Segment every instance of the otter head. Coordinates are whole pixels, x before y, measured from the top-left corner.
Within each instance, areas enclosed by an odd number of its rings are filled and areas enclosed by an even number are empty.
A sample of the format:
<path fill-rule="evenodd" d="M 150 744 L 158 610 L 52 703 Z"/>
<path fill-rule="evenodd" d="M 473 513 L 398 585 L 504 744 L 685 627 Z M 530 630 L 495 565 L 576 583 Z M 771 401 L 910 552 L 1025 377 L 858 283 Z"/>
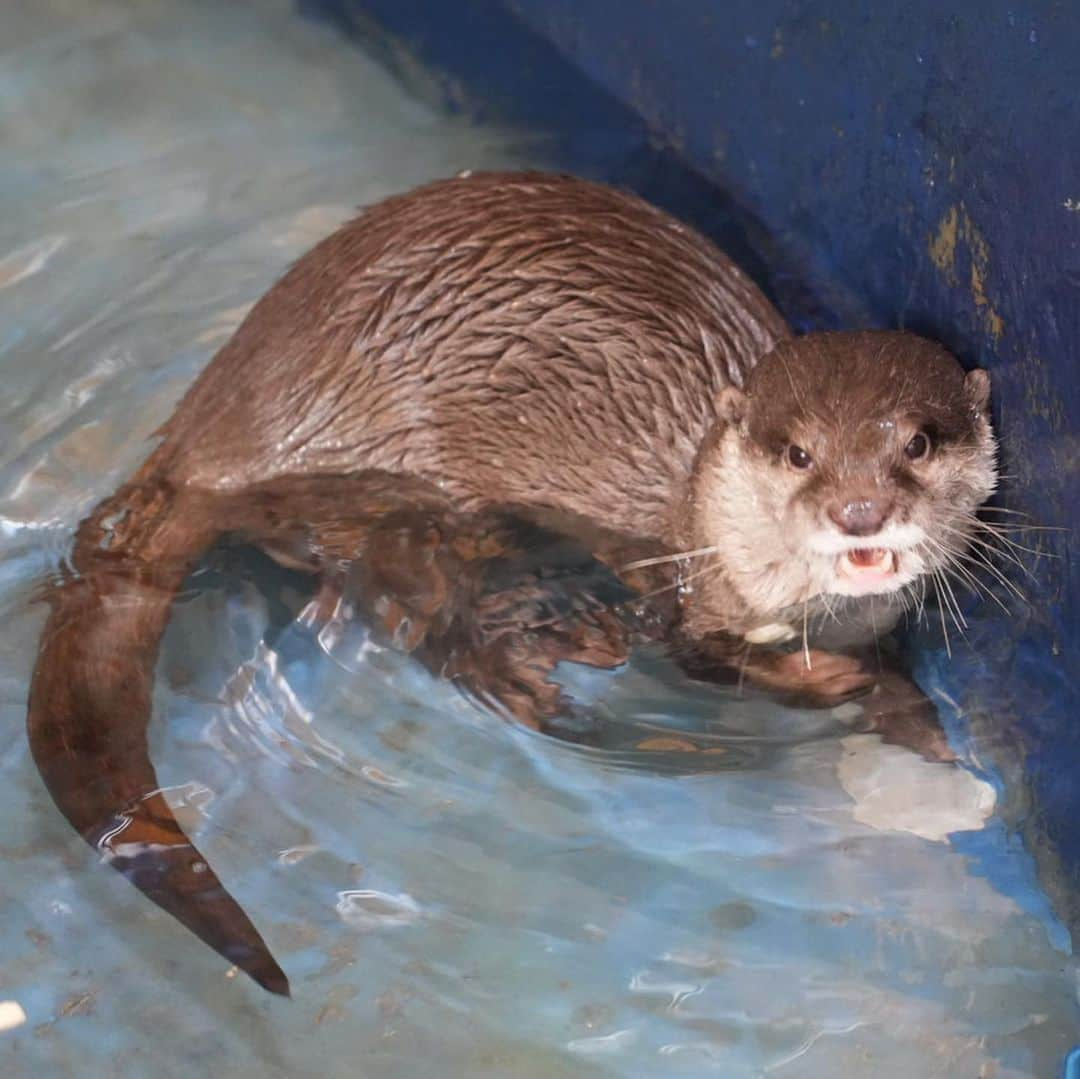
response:
<path fill-rule="evenodd" d="M 983 370 L 965 373 L 955 358 L 936 343 L 902 332 L 818 333 L 782 342 L 753 368 L 743 389 L 725 388 L 718 402 L 721 421 L 699 458 L 694 480 L 693 529 L 698 546 L 716 545 L 726 585 L 741 601 L 738 625 L 726 628 L 749 634 L 784 610 L 819 596 L 859 597 L 895 593 L 944 567 L 963 552 L 973 528 L 974 512 L 996 487 L 995 443 L 988 419 L 989 379 Z"/>

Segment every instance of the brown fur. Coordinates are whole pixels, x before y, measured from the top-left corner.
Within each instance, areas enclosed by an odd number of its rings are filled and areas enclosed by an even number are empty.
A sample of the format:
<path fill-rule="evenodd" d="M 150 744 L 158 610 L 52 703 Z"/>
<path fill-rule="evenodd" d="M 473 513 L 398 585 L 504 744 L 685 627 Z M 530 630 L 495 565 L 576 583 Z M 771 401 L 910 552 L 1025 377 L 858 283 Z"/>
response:
<path fill-rule="evenodd" d="M 630 194 L 564 177 L 520 173 L 448 180 L 380 204 L 334 233 L 298 262 L 259 303 L 182 400 L 152 455 L 131 481 L 102 503 L 77 531 L 70 578 L 54 586 L 30 696 L 28 726 L 34 758 L 59 808 L 80 833 L 151 898 L 269 989 L 287 993 L 288 983 L 257 932 L 180 830 L 160 795 L 146 745 L 154 662 L 172 598 L 202 551 L 226 532 L 260 544 L 282 561 L 323 574 L 326 602 L 346 593 L 398 645 L 523 721 L 547 728 L 566 704 L 548 676 L 564 658 L 606 666 L 622 662 L 636 633 L 678 639 L 679 649 L 780 688 L 834 701 L 869 684 L 856 661 L 818 655 L 810 670 L 797 655 L 748 650 L 742 637 L 807 602 L 809 585 L 790 549 L 809 528 L 800 513 L 823 498 L 779 468 L 776 447 L 793 437 L 822 439 L 825 482 L 846 482 L 872 458 L 878 469 L 894 448 L 849 434 L 849 420 L 899 409 L 915 423 L 931 420 L 945 436 L 936 473 L 900 467 L 886 477 L 915 506 L 993 460 L 988 428 L 954 361 L 913 337 L 868 335 L 792 341 L 784 322 L 748 279 L 706 239 Z M 717 544 L 699 586 L 674 590 L 687 571 L 676 561 L 626 571 L 626 563 Z M 642 622 L 624 604 L 633 589 L 668 603 Z M 969 483 L 972 498 L 988 482 L 981 473 Z"/>
<path fill-rule="evenodd" d="M 789 332 L 780 317 L 742 272 L 698 234 L 633 195 L 549 174 L 479 175 L 438 183 L 375 206 L 312 249 L 259 303 L 179 405 L 154 461 L 175 485 L 232 490 L 285 474 L 339 474 L 367 467 L 431 480 L 466 509 L 501 502 L 550 505 L 600 520 L 629 533 L 660 538 L 670 533 L 671 490 L 685 483 L 702 438 L 716 419 L 715 396 L 725 385 L 740 384 L 749 366 Z"/>

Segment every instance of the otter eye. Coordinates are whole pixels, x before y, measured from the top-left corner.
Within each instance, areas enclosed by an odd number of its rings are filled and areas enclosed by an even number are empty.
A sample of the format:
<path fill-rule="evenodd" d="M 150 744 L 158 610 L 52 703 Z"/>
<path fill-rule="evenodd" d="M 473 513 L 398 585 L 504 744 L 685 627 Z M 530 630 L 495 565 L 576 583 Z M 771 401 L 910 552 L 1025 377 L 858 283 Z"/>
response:
<path fill-rule="evenodd" d="M 905 455 L 911 460 L 920 460 L 928 455 L 930 448 L 930 440 L 924 433 L 919 432 L 909 440 L 904 449 Z"/>
<path fill-rule="evenodd" d="M 800 470 L 808 469 L 813 463 L 811 456 L 805 450 L 793 444 L 788 447 L 786 456 L 789 464 L 794 468 Z"/>

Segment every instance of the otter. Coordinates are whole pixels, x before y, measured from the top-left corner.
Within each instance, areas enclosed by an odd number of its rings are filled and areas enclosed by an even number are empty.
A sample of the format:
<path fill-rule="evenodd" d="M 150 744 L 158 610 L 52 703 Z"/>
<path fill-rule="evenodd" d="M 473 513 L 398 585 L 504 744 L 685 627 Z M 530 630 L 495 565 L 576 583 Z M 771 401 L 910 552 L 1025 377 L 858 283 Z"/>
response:
<path fill-rule="evenodd" d="M 872 331 L 795 336 L 759 289 L 705 237 L 632 194 L 562 175 L 520 173 L 459 176 L 388 199 L 346 224 L 299 260 L 259 302 L 183 397 L 145 464 L 78 527 L 67 570 L 45 590 L 50 608 L 30 689 L 27 727 L 34 760 L 59 810 L 87 842 L 153 900 L 268 990 L 288 994 L 288 981 L 256 929 L 182 831 L 160 791 L 146 745 L 154 666 L 172 600 L 201 555 L 225 534 L 260 544 L 277 559 L 321 574 L 329 594 L 363 596 L 368 616 L 435 670 L 461 677 L 478 697 L 544 730 L 565 704 L 546 677 L 561 658 L 612 666 L 622 662 L 638 630 L 664 638 L 700 664 L 829 703 L 866 689 L 874 679 L 855 659 L 809 647 L 808 614 L 822 606 L 855 625 L 869 608 L 882 632 L 908 596 L 964 552 L 976 510 L 995 486 L 995 446 L 988 415 L 989 381 L 934 343 L 907 333 Z M 668 606 L 644 627 L 625 617 L 628 597 L 665 597 Z M 531 548 L 558 562 L 558 574 L 529 555 Z M 801 637 L 803 648 L 765 647 Z"/>

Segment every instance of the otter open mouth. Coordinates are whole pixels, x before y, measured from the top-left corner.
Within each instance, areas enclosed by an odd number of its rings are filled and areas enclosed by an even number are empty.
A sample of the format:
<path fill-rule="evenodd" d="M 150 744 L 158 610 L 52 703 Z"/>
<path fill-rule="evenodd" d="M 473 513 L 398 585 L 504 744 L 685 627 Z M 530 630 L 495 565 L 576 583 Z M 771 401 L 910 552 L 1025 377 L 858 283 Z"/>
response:
<path fill-rule="evenodd" d="M 848 580 L 866 585 L 871 585 L 887 582 L 897 574 L 898 558 L 896 552 L 887 548 L 855 548 L 841 554 L 837 562 L 837 573 Z"/>

